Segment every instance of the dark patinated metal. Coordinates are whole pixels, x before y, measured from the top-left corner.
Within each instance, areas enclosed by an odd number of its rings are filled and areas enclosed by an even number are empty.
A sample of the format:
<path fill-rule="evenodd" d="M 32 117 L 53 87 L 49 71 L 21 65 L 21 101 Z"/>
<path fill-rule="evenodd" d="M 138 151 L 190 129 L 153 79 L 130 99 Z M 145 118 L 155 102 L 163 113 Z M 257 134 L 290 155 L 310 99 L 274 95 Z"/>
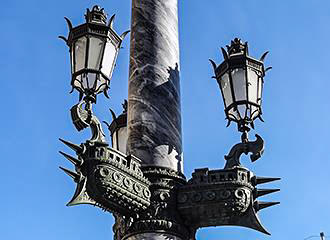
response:
<path fill-rule="evenodd" d="M 72 86 L 72 92 L 75 88 L 80 94 L 80 101 L 84 95 L 89 96 L 95 103 L 96 99 L 96 95 L 102 92 L 108 97 L 107 92 L 109 88 L 112 73 L 119 50 L 123 40 L 129 31 L 124 32 L 122 35 L 118 35 L 113 29 L 113 25 L 115 14 L 111 17 L 108 23 L 106 14 L 103 8 L 96 5 L 90 10 L 88 8 L 85 16 L 86 23 L 74 27 L 69 19 L 65 18 L 67 22 L 69 30 L 70 31 L 68 37 L 60 36 L 59 38 L 63 39 L 68 45 L 70 52 L 72 76 L 71 84 Z M 103 46 L 98 49 L 99 59 L 99 60 L 91 65 L 89 57 L 91 54 L 93 44 L 93 40 L 100 40 L 96 43 Z M 114 48 L 114 56 L 110 63 L 105 61 L 104 55 L 107 53 L 109 42 Z M 84 56 L 83 63 L 79 65 L 76 60 L 77 53 Z M 82 40 L 85 44 L 79 44 Z M 110 67 L 110 70 L 103 70 Z M 106 66 L 107 64 L 111 64 L 111 66 Z"/>
<path fill-rule="evenodd" d="M 231 41 L 231 46 L 227 46 L 227 51 L 223 48 L 221 48 L 224 60 L 218 67 L 214 61 L 210 60 L 214 69 L 215 74 L 214 78 L 218 81 L 225 107 L 226 118 L 228 121 L 228 127 L 231 121 L 238 123 L 238 130 L 246 134 L 250 130 L 249 126 L 254 127 L 254 121 L 257 117 L 263 122 L 262 116 L 261 101 L 265 72 L 272 67 L 264 69 L 264 64 L 263 62 L 268 52 L 265 52 L 259 60 L 252 58 L 249 54 L 247 42 L 243 43 L 238 37 Z M 236 76 L 239 70 L 242 75 L 240 77 Z M 254 91 L 249 90 L 254 87 Z M 243 93 L 238 93 L 238 91 L 243 91 Z M 229 91 L 225 90 L 229 87 Z M 253 93 L 254 96 L 249 96 Z"/>
<path fill-rule="evenodd" d="M 280 202 L 270 202 L 256 201 L 259 197 L 279 191 L 279 189 L 267 189 L 257 188 L 258 185 L 278 180 L 278 178 L 257 177 L 249 170 L 241 165 L 240 160 L 241 155 L 251 153 L 250 157 L 253 162 L 260 158 L 264 150 L 264 141 L 258 134 L 255 141 L 249 141 L 247 134 L 249 130 L 248 125 L 253 125 L 254 117 L 238 120 L 239 130 L 243 132 L 242 142 L 234 145 L 225 159 L 226 163 L 224 169 L 210 170 L 208 168 L 196 169 L 188 182 L 183 174 L 167 167 L 142 165 L 142 159 L 126 154 L 126 149 L 120 150 L 109 147 L 104 134 L 101 123 L 92 111 L 92 104 L 96 102 L 97 91 L 87 92 L 83 89 L 78 89 L 82 94 L 79 103 L 71 107 L 71 117 L 75 128 L 79 131 L 90 127 L 92 134 L 91 139 L 79 145 L 60 139 L 69 148 L 75 152 L 74 156 L 60 151 L 62 155 L 74 165 L 74 171 L 59 167 L 77 183 L 75 194 L 67 205 L 71 206 L 83 204 L 91 204 L 114 214 L 116 222 L 113 228 L 115 240 L 124 240 L 142 233 L 166 233 L 184 240 L 194 240 L 197 229 L 204 227 L 230 225 L 247 227 L 268 234 L 267 230 L 262 226 L 257 214 L 259 210 L 278 204 Z M 73 29 L 71 22 L 67 19 L 70 31 L 68 40 L 63 37 L 70 47 L 76 39 L 87 34 L 98 35 L 99 37 L 110 38 L 114 37 L 120 47 L 123 36 L 118 36 L 112 31 L 113 16 L 107 26 L 106 16 L 102 8 L 95 6 L 92 11 L 88 10 L 86 16 L 86 23 Z M 239 39 L 235 39 L 227 49 L 228 53 L 222 49 L 226 61 L 217 67 L 213 61 L 218 82 L 223 74 L 235 68 L 252 68 L 263 76 L 265 71 L 262 62 L 266 56 L 266 52 L 259 61 L 248 56 L 247 44 L 242 44 Z M 113 119 L 111 124 L 106 123 L 110 131 L 113 142 L 115 133 L 118 142 L 120 129 L 127 129 L 127 101 L 123 103 L 124 111 L 117 118 L 114 112 L 110 109 Z M 236 111 L 239 104 L 250 104 L 250 102 L 235 102 L 225 109 L 228 120 L 233 120 L 229 113 L 233 107 Z M 257 105 L 260 111 L 258 117 L 261 113 L 261 105 Z M 74 82 L 77 75 L 73 74 Z M 87 73 L 91 69 L 84 69 Z"/>

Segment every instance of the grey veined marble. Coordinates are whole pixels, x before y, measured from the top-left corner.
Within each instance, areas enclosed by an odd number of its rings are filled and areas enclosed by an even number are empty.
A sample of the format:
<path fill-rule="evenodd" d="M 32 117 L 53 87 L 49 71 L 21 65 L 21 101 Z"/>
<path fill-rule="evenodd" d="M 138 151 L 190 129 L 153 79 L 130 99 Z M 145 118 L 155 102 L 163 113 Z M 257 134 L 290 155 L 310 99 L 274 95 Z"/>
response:
<path fill-rule="evenodd" d="M 167 167 L 182 172 L 182 151 L 181 128 L 180 95 L 180 76 L 179 53 L 178 30 L 178 11 L 177 0 L 132 0 L 131 46 L 130 55 L 130 68 L 128 102 L 128 137 L 127 148 L 128 152 L 140 158 L 145 166 L 156 166 Z"/>

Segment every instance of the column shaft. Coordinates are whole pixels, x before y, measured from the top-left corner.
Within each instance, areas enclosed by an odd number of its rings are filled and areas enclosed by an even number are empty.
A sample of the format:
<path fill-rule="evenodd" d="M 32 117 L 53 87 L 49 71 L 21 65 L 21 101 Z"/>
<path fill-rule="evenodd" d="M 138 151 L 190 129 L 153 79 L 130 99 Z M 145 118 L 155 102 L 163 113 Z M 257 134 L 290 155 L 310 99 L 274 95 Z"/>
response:
<path fill-rule="evenodd" d="M 149 166 L 166 167 L 182 173 L 182 151 L 181 128 L 180 95 L 179 51 L 178 32 L 178 11 L 177 0 L 132 0 L 131 46 L 130 53 L 130 68 L 128 102 L 128 140 L 127 147 L 128 153 L 135 155 L 142 160 L 144 166 Z"/>

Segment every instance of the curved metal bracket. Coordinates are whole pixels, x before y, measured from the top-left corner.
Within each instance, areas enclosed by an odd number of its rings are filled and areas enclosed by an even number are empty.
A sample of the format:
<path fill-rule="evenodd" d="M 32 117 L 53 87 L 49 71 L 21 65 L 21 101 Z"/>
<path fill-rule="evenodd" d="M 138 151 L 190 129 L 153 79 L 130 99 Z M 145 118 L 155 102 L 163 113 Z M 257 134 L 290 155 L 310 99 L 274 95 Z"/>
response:
<path fill-rule="evenodd" d="M 87 102 L 84 99 L 70 109 L 73 123 L 78 131 L 80 131 L 90 126 L 92 134 L 92 139 L 91 137 L 90 142 L 99 142 L 106 143 L 105 135 L 103 130 L 102 127 L 101 123 L 95 115 L 93 115 L 91 103 Z M 84 103 L 85 105 L 85 110 L 83 107 Z"/>
<path fill-rule="evenodd" d="M 263 153 L 264 151 L 264 142 L 262 138 L 258 135 L 256 133 L 256 141 L 236 144 L 237 145 L 233 146 L 228 155 L 225 156 L 225 160 L 227 161 L 225 166 L 224 169 L 227 169 L 232 168 L 237 166 L 241 166 L 240 161 L 240 157 L 243 153 L 245 154 L 252 153 L 250 156 L 251 161 L 253 162 L 259 159 Z"/>

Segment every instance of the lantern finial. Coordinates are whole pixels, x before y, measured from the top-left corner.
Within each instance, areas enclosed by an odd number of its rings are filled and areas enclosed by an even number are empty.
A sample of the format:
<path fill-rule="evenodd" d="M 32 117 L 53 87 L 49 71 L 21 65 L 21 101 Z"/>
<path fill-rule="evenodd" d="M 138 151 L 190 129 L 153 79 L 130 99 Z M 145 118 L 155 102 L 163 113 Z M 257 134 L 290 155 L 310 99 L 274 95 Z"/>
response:
<path fill-rule="evenodd" d="M 86 12 L 85 18 L 87 23 L 91 23 L 91 22 L 104 24 L 104 26 L 107 22 L 107 17 L 105 12 L 104 9 L 97 5 L 96 5 L 94 6 L 93 7 L 91 11 L 89 10 L 91 9 L 87 9 L 87 14 Z"/>
<path fill-rule="evenodd" d="M 235 39 L 231 41 L 231 45 L 230 46 L 226 45 L 227 49 L 229 55 L 241 53 L 244 54 L 248 54 L 247 49 L 247 43 L 242 43 L 240 38 L 235 38 Z"/>

